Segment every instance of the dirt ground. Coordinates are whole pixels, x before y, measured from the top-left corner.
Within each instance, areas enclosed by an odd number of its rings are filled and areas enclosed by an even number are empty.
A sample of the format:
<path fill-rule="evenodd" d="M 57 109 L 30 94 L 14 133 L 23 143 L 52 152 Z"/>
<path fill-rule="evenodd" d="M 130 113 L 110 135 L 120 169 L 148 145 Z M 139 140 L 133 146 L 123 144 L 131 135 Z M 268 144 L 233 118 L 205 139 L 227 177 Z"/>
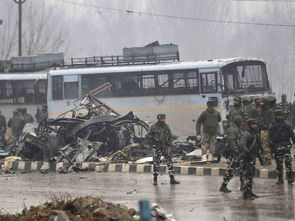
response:
<path fill-rule="evenodd" d="M 42 205 L 37 206 L 33 206 L 29 209 L 25 208 L 21 214 L 5 215 L 0 215 L 0 220 L 5 221 L 98 221 L 96 220 L 105 221 L 133 221 L 134 219 L 130 214 L 133 210 L 129 210 L 126 206 L 119 204 L 115 204 L 108 202 L 103 201 L 101 198 L 88 196 L 86 197 L 80 197 L 73 200 L 69 199 L 65 199 L 61 200 L 56 199 L 51 202 L 48 202 Z"/>

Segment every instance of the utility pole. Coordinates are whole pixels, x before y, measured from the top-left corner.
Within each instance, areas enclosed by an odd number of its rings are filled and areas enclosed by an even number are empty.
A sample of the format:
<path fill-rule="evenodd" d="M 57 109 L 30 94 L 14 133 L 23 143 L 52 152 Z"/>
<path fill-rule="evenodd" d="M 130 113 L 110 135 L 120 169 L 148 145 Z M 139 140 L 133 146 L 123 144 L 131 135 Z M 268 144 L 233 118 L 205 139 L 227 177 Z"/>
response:
<path fill-rule="evenodd" d="M 18 56 L 22 56 L 22 4 L 27 0 L 12 0 L 17 4 L 18 4 L 19 15 L 18 30 Z"/>

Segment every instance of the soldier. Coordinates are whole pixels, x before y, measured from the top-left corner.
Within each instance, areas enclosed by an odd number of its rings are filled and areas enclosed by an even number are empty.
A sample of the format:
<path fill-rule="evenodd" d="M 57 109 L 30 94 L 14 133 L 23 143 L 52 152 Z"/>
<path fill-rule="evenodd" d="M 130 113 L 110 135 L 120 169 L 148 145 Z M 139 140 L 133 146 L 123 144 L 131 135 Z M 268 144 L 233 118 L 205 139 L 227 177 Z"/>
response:
<path fill-rule="evenodd" d="M 246 115 L 247 115 L 248 118 L 256 118 L 259 123 L 261 112 L 261 101 L 260 97 L 255 97 L 254 101 L 250 106 L 248 110 Z"/>
<path fill-rule="evenodd" d="M 157 117 L 158 121 L 154 124 L 151 127 L 147 135 L 146 136 L 146 142 L 148 145 L 153 147 L 154 154 L 153 161 L 153 185 L 157 185 L 157 179 L 159 172 L 161 157 L 162 154 L 165 157 L 167 164 L 169 174 L 170 178 L 170 184 L 179 184 L 179 182 L 175 180 L 174 175 L 174 168 L 173 163 L 171 157 L 171 153 L 172 135 L 171 131 L 169 127 L 165 122 L 166 118 L 166 114 L 158 114 Z"/>
<path fill-rule="evenodd" d="M 37 111 L 35 115 L 36 121 L 39 123 L 43 120 L 48 118 L 48 114 L 47 105 L 42 105 L 41 110 L 40 110 L 38 106 Z"/>
<path fill-rule="evenodd" d="M 227 143 L 227 147 L 228 151 L 230 154 L 229 158 L 230 162 L 228 166 L 224 176 L 222 186 L 221 184 L 220 191 L 226 193 L 228 193 L 232 191 L 227 188 L 227 185 L 234 175 L 234 173 L 239 167 L 239 153 L 238 144 L 241 134 L 241 130 L 242 122 L 243 120 L 241 116 L 236 116 L 227 131 L 227 135 L 226 139 Z"/>
<path fill-rule="evenodd" d="M 32 123 L 34 120 L 34 118 L 28 113 L 27 112 L 27 108 L 21 108 L 21 115 L 24 125 L 28 123 Z"/>
<path fill-rule="evenodd" d="M 212 161 L 213 159 L 213 152 L 214 152 L 217 140 L 218 127 L 219 127 L 218 123 L 221 121 L 221 117 L 220 113 L 216 110 L 215 111 L 213 101 L 208 101 L 207 104 L 207 109 L 201 113 L 196 123 L 196 132 L 197 138 L 199 138 L 201 134 L 201 126 L 203 126 L 203 132 L 201 140 L 202 157 L 202 161 Z"/>
<path fill-rule="evenodd" d="M 7 127 L 6 125 L 6 121 L 5 117 L 1 114 L 1 110 L 0 112 L 0 147 L 5 147 L 5 135 Z"/>
<path fill-rule="evenodd" d="M 0 131 L 4 132 L 3 133 L 4 135 L 7 129 L 6 123 L 6 119 L 4 115 L 1 114 L 1 110 L 0 113 Z"/>
<path fill-rule="evenodd" d="M 13 137 L 14 137 L 17 141 L 20 136 L 21 136 L 22 132 L 21 123 L 22 125 L 21 120 L 19 116 L 20 116 L 19 109 L 15 109 L 17 110 L 13 111 L 13 115 L 12 118 L 9 119 L 8 123 L 8 127 L 10 127 L 12 132 Z"/>
<path fill-rule="evenodd" d="M 285 158 L 286 175 L 289 184 L 293 183 L 294 181 L 293 173 L 292 168 L 291 148 L 291 144 L 290 139 L 295 143 L 295 136 L 293 131 L 291 127 L 288 122 L 284 120 L 284 116 L 285 112 L 281 109 L 275 109 L 275 121 L 271 123 L 269 130 L 269 145 L 275 158 L 278 177 L 277 184 L 283 184 L 283 162 Z"/>
<path fill-rule="evenodd" d="M 293 120 L 292 111 L 292 107 L 291 103 L 288 103 L 287 100 L 287 96 L 286 94 L 282 94 L 281 97 L 281 103 L 278 104 L 278 107 L 282 109 L 284 113 L 284 118 L 293 128 Z"/>
<path fill-rule="evenodd" d="M 274 113 L 273 108 L 275 104 L 275 98 L 269 97 L 263 97 L 261 100 L 261 114 L 259 123 L 260 131 L 261 143 L 263 151 L 263 156 L 265 165 L 270 165 L 271 163 L 271 151 L 268 145 L 268 129 L 271 122 L 273 122 L 274 118 Z"/>
<path fill-rule="evenodd" d="M 253 101 L 249 96 L 246 96 L 242 98 L 242 102 L 243 108 L 245 112 L 244 114 L 245 118 L 245 120 L 249 119 L 250 117 L 248 115 L 250 111 L 251 107 L 251 105 Z"/>
<path fill-rule="evenodd" d="M 240 167 L 241 179 L 243 183 L 242 185 L 243 197 L 245 199 L 253 199 L 258 197 L 257 195 L 253 193 L 252 189 L 253 183 L 253 178 L 255 173 L 255 169 L 256 157 L 259 156 L 259 155 L 261 151 L 261 147 L 259 139 L 258 130 L 257 120 L 255 118 L 251 118 L 247 120 L 247 122 L 248 128 L 244 131 L 242 132 L 239 144 L 240 158 Z"/>
<path fill-rule="evenodd" d="M 246 112 L 243 106 L 242 105 L 242 98 L 238 96 L 234 97 L 234 106 L 232 110 L 230 110 L 228 117 L 227 117 L 230 122 L 232 122 L 234 117 L 237 116 L 241 116 L 243 120 L 242 125 L 242 127 L 244 127 L 246 119 Z"/>

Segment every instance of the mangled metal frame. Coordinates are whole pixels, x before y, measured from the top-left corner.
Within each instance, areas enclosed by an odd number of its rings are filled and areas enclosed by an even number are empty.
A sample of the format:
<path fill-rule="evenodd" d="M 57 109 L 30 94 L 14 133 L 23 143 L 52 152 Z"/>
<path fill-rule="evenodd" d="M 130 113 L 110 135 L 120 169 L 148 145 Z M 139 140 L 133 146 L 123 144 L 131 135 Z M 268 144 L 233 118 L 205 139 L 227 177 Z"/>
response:
<path fill-rule="evenodd" d="M 46 153 L 52 158 L 52 153 L 56 154 L 56 150 L 51 149 L 57 148 L 48 143 L 49 137 L 55 137 L 57 141 L 53 144 L 61 147 L 75 143 L 78 138 L 93 141 L 103 142 L 105 145 L 106 152 L 114 152 L 121 149 L 130 143 L 134 142 L 143 144 L 143 140 L 146 132 L 148 131 L 149 127 L 145 122 L 139 119 L 131 112 L 123 116 L 113 109 L 99 100 L 94 95 L 111 87 L 110 83 L 106 83 L 84 95 L 84 96 L 74 102 L 75 108 L 62 114 L 56 119 L 47 119 L 40 122 L 34 133 L 31 132 L 24 135 L 22 139 L 22 143 L 26 143 L 30 145 L 34 145 L 41 149 L 43 153 Z M 86 112 L 86 115 L 80 115 L 76 113 Z M 43 154 L 43 158 L 48 159 L 48 157 Z M 71 113 L 71 118 L 66 116 Z"/>

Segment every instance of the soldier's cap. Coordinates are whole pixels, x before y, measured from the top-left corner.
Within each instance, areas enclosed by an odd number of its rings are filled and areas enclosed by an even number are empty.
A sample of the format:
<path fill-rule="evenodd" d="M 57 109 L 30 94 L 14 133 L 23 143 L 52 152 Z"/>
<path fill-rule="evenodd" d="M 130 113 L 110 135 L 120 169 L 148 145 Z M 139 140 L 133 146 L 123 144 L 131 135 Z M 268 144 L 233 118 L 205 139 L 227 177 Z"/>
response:
<path fill-rule="evenodd" d="M 282 94 L 281 97 L 287 97 L 287 95 L 286 94 Z"/>
<path fill-rule="evenodd" d="M 42 108 L 48 108 L 48 106 L 44 104 L 43 106 L 42 104 Z"/>
<path fill-rule="evenodd" d="M 257 99 L 261 99 L 261 97 L 259 96 L 255 96 L 254 101 L 259 100 Z"/>
<path fill-rule="evenodd" d="M 259 123 L 257 121 L 257 119 L 253 118 L 248 118 L 250 119 L 246 119 L 248 120 L 246 121 L 248 125 L 255 124 Z"/>
<path fill-rule="evenodd" d="M 207 106 L 213 106 L 214 105 L 214 101 L 212 100 L 208 100 L 207 102 Z"/>
<path fill-rule="evenodd" d="M 166 119 L 166 114 L 162 113 L 160 113 L 157 115 L 157 119 Z"/>
<path fill-rule="evenodd" d="M 242 101 L 242 97 L 238 96 L 235 96 L 234 99 L 234 101 L 238 101 L 241 102 Z"/>
<path fill-rule="evenodd" d="M 280 108 L 276 108 L 274 111 L 274 114 L 277 115 L 284 115 L 284 111 Z"/>

